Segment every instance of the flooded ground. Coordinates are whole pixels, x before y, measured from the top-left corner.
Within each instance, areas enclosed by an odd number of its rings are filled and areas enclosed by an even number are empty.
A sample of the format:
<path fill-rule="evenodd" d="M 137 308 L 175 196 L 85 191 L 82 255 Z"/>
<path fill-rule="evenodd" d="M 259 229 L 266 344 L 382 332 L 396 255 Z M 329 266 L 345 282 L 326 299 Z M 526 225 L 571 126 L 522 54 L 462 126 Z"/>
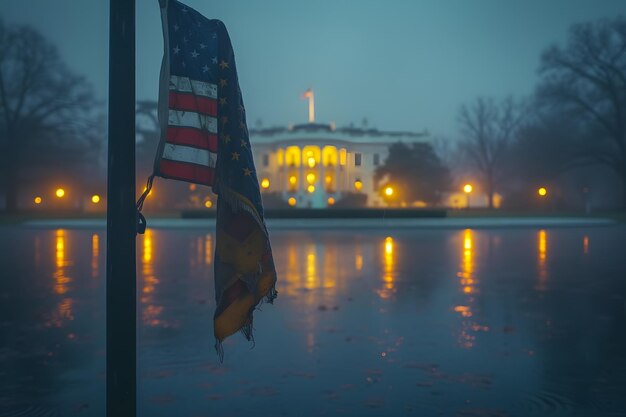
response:
<path fill-rule="evenodd" d="M 213 349 L 212 322 L 214 303 L 212 255 L 215 243 L 213 230 L 152 230 L 138 238 L 139 404 L 140 416 L 452 416 L 456 417 L 551 416 L 625 416 L 626 406 L 626 227 L 564 228 L 389 230 L 275 230 L 272 239 L 279 276 L 279 297 L 274 306 L 265 306 L 255 315 L 256 343 L 255 349 L 239 334 L 225 342 L 225 364 L 220 364 Z M 0 230 L 0 416 L 104 416 L 105 368 L 105 229 L 48 229 L 5 227 Z"/>

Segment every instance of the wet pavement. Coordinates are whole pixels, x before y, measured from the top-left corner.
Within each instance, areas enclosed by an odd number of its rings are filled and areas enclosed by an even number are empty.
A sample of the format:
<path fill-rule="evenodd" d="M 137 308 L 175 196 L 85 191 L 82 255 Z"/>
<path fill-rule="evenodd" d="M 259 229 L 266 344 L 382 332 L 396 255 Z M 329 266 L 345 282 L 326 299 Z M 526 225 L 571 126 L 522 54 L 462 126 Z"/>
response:
<path fill-rule="evenodd" d="M 397 227 L 299 230 L 281 226 L 271 234 L 279 278 L 279 296 L 274 306 L 265 305 L 255 316 L 255 349 L 239 334 L 225 342 L 225 362 L 221 365 L 213 349 L 212 316 L 215 305 L 212 279 L 213 229 L 153 229 L 137 240 L 139 348 L 139 415 L 144 416 L 404 416 L 500 417 L 505 416 L 626 416 L 626 226 L 470 229 L 440 228 L 412 229 Z M 105 229 L 98 227 L 71 229 L 30 227 L 0 228 L 0 416 L 104 416 L 105 362 Z"/>

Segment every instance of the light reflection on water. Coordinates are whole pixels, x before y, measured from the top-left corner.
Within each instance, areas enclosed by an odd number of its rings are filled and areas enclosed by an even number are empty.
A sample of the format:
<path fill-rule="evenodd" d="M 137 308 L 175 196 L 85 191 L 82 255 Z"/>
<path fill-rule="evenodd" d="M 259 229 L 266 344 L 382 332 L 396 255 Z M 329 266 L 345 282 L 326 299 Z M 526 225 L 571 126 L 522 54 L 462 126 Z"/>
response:
<path fill-rule="evenodd" d="M 537 235 L 538 236 L 537 247 L 538 280 L 537 284 L 535 288 L 539 291 L 545 291 L 547 288 L 548 275 L 547 264 L 547 232 L 544 230 L 540 230 Z"/>
<path fill-rule="evenodd" d="M 542 415 L 556 405 L 563 416 L 576 411 L 598 416 L 626 407 L 620 394 L 626 387 L 626 352 L 624 307 L 626 263 L 618 250 L 626 244 L 625 233 L 606 229 L 537 230 L 373 231 L 356 233 L 280 231 L 271 236 L 279 276 L 277 304 L 255 313 L 256 349 L 237 336 L 226 341 L 226 364 L 218 365 L 212 347 L 214 233 L 150 229 L 137 240 L 138 278 L 140 409 L 145 416 L 222 414 L 247 415 L 254 409 L 270 409 L 284 415 L 439 415 Z M 6 299 L 0 329 L 0 390 L 0 409 L 31 403 L 68 415 L 102 416 L 104 386 L 104 231 L 58 230 L 50 231 L 14 231 L 14 239 L 30 242 L 31 252 L 15 252 L 17 245 L 3 246 L 0 255 L 8 277 L 17 274 L 12 265 L 29 266 L 25 279 L 0 281 L 0 295 Z M 23 360 L 35 366 L 10 366 Z M 524 384 L 524 391 L 512 388 Z"/>

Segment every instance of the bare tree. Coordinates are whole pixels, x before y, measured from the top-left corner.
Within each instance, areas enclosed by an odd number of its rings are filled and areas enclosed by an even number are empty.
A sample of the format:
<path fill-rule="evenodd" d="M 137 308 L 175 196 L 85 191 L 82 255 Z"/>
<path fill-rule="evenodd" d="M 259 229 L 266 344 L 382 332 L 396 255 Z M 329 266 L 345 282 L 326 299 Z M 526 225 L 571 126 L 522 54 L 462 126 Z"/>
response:
<path fill-rule="evenodd" d="M 548 104 L 559 107 L 573 115 L 572 123 L 585 122 L 594 134 L 577 149 L 576 156 L 578 162 L 608 165 L 622 179 L 622 204 L 626 208 L 626 18 L 621 16 L 610 20 L 606 19 L 591 23 L 577 24 L 571 27 L 567 44 L 564 48 L 553 46 L 543 52 L 539 71 L 543 76 L 543 81 L 538 90 L 538 96 Z"/>
<path fill-rule="evenodd" d="M 462 136 L 459 146 L 462 153 L 470 164 L 478 173 L 488 198 L 489 208 L 493 208 L 493 200 L 496 187 L 501 179 L 503 164 L 507 149 L 523 117 L 522 106 L 509 97 L 497 104 L 492 98 L 479 97 L 470 105 L 462 105 L 459 112 L 458 119 Z"/>
<path fill-rule="evenodd" d="M 0 149 L 4 159 L 2 163 L 4 169 L 7 211 L 15 212 L 17 208 L 21 177 L 36 160 L 33 155 L 41 156 L 50 155 L 51 150 L 65 162 L 73 158 L 84 157 L 85 150 L 92 150 L 99 134 L 93 131 L 96 127 L 91 116 L 96 104 L 92 90 L 83 77 L 73 74 L 63 63 L 56 50 L 41 34 L 26 26 L 9 26 L 0 21 Z"/>

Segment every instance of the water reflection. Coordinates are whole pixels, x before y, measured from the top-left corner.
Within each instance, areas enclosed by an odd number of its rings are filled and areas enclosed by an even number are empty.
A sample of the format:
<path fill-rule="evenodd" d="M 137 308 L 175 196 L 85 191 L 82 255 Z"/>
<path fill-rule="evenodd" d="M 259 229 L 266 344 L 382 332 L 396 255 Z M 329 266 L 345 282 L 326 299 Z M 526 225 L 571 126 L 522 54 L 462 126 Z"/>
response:
<path fill-rule="evenodd" d="M 72 261 L 68 260 L 66 252 L 67 242 L 66 231 L 62 229 L 55 230 L 55 269 L 53 273 L 54 284 L 53 287 L 53 292 L 57 295 L 63 296 L 50 320 L 46 325 L 60 328 L 66 320 L 74 320 L 73 309 L 74 300 L 68 295 L 69 285 L 72 280 L 68 275 L 66 271 L 67 267 L 72 265 Z"/>
<path fill-rule="evenodd" d="M 163 310 L 163 306 L 158 305 L 155 301 L 154 293 L 159 282 L 154 273 L 153 256 L 153 247 L 154 231 L 148 229 L 143 236 L 142 253 L 141 257 L 142 261 L 142 286 L 140 300 L 142 306 L 142 322 L 146 325 L 153 327 L 163 326 L 164 324 L 160 319 Z"/>
<path fill-rule="evenodd" d="M 99 268 L 99 236 L 96 232 L 92 236 L 92 249 L 91 266 L 92 278 L 96 278 L 98 276 Z"/>
<path fill-rule="evenodd" d="M 361 245 L 357 244 L 355 248 L 355 270 L 357 271 L 361 271 L 363 267 L 363 257 Z"/>
<path fill-rule="evenodd" d="M 272 235 L 279 277 L 280 296 L 275 306 L 258 313 L 257 344 L 252 352 L 241 336 L 228 339 L 226 365 L 219 365 L 212 350 L 211 320 L 212 268 L 214 238 L 204 230 L 152 230 L 137 239 L 139 343 L 139 396 L 142 415 L 205 415 L 208 406 L 215 414 L 246 415 L 253 400 L 255 409 L 276 408 L 279 415 L 298 409 L 317 415 L 400 415 L 454 415 L 545 415 L 555 410 L 564 415 L 619 415 L 626 407 L 623 393 L 626 386 L 624 315 L 626 260 L 621 254 L 625 243 L 624 227 L 603 229 L 447 230 L 428 231 L 368 230 L 351 233 L 328 230 L 308 232 L 279 230 Z M 58 404 L 61 409 L 39 415 L 98 415 L 104 403 L 105 281 L 89 278 L 102 258 L 105 239 L 102 231 L 30 231 L 2 231 L 2 276 L 21 278 L 0 280 L 0 318 L 0 410 L 12 404 Z M 541 269 L 549 269 L 549 292 L 533 293 Z M 592 236 L 603 257 L 584 256 Z M 263 379 L 245 378 L 246 374 L 264 375 Z M 36 256 L 41 256 L 41 267 L 35 265 Z M 23 415 L 20 407 L 10 415 Z M 381 299 L 379 291 L 391 298 Z"/>
<path fill-rule="evenodd" d="M 310 290 L 316 288 L 318 284 L 317 269 L 317 264 L 316 249 L 315 245 L 309 244 L 306 250 L 306 263 L 305 288 Z"/>
<path fill-rule="evenodd" d="M 476 254 L 475 249 L 476 245 L 474 233 L 471 229 L 467 229 L 462 232 L 462 253 L 460 265 L 461 269 L 457 274 L 459 281 L 459 291 L 464 297 L 464 301 L 460 304 L 453 307 L 454 312 L 458 313 L 461 318 L 460 328 L 457 338 L 457 343 L 461 348 L 469 349 L 475 346 L 476 342 L 476 333 L 489 331 L 489 327 L 481 324 L 476 320 L 475 311 L 476 296 L 479 292 L 479 280 L 476 274 L 475 259 Z"/>
<path fill-rule="evenodd" d="M 390 299 L 396 291 L 394 280 L 395 279 L 394 274 L 395 274 L 394 267 L 395 261 L 394 256 L 395 242 L 391 236 L 387 236 L 382 243 L 383 274 L 382 275 L 383 287 L 377 291 L 378 295 L 383 299 Z"/>
<path fill-rule="evenodd" d="M 212 264 L 213 258 L 213 238 L 212 234 L 208 233 L 205 235 L 204 246 L 204 262 L 207 266 Z"/>
<path fill-rule="evenodd" d="M 547 288 L 548 275 L 547 264 L 547 232 L 543 229 L 538 232 L 537 243 L 537 254 L 538 276 L 538 281 L 534 288 L 538 291 L 545 291 Z"/>

